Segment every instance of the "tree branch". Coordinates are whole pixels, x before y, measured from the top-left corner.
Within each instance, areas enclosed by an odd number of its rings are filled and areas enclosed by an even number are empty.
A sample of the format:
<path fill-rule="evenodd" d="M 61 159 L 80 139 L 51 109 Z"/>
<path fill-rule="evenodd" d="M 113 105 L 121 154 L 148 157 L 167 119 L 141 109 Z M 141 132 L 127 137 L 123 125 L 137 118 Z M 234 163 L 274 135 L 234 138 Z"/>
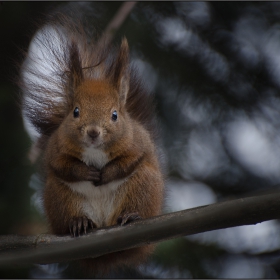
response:
<path fill-rule="evenodd" d="M 97 257 L 108 253 L 136 247 L 169 239 L 181 236 L 194 234 L 219 229 L 237 226 L 255 224 L 268 220 L 280 218 L 280 191 L 274 193 L 265 195 L 237 199 L 167 214 L 148 219 L 136 221 L 123 227 L 119 226 L 99 229 L 79 238 L 72 238 L 69 236 L 57 236 L 44 234 L 36 236 L 4 236 L 0 237 L 0 267 L 5 267 L 8 265 L 18 264 L 39 263 L 43 264 L 67 261 L 89 257 Z"/>
<path fill-rule="evenodd" d="M 116 32 L 120 27 L 127 17 L 137 2 L 133 1 L 128 1 L 130 2 L 124 2 L 117 12 L 113 18 L 109 23 L 106 28 L 103 34 L 98 43 L 102 45 L 102 44 L 107 43 L 105 44 L 110 44 Z"/>

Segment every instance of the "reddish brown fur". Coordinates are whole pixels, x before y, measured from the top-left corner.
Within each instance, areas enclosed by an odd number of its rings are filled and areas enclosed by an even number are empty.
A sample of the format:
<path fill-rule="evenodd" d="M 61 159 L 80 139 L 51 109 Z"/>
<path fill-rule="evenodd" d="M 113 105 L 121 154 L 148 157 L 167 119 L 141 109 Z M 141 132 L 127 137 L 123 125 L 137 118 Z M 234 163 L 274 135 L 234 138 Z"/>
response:
<path fill-rule="evenodd" d="M 60 40 L 66 45 L 61 45 L 65 53 L 65 57 L 59 57 L 57 53 L 52 53 L 57 66 L 57 73 L 62 79 L 60 84 L 52 77 L 43 77 L 38 74 L 40 78 L 56 86 L 57 91 L 38 84 L 22 83 L 25 96 L 23 100 L 23 112 L 38 130 L 44 139 L 44 159 L 46 174 L 46 187 L 44 193 L 44 204 L 47 218 L 54 234 L 69 234 L 69 222 L 72 218 L 85 216 L 82 207 L 84 199 L 83 194 L 73 191 L 67 184 L 76 182 L 89 181 L 104 188 L 107 183 L 123 178 L 128 178 L 117 188 L 114 200 L 114 208 L 104 225 L 109 226 L 117 224 L 118 217 L 127 214 L 137 212 L 143 219 L 160 214 L 163 197 L 163 179 L 158 161 L 156 147 L 154 141 L 155 124 L 153 114 L 153 106 L 151 98 L 145 91 L 136 75 L 135 69 L 129 67 L 127 40 L 123 40 L 120 50 L 116 53 L 112 48 L 95 49 L 93 45 L 88 45 L 85 38 L 66 28 L 64 23 L 63 28 L 71 38 L 70 43 Z M 154 246 L 151 245 L 112 254 L 93 259 L 88 259 L 84 263 L 94 271 L 103 271 L 121 265 L 136 265 L 144 261 L 152 251 Z M 88 132 L 93 130 L 100 133 L 96 141 L 100 141 L 100 149 L 107 155 L 108 163 L 100 169 L 96 166 L 84 163 L 83 155 L 86 147 L 92 144 Z M 36 108 L 26 97 L 32 100 L 39 100 L 38 92 L 45 97 L 41 107 Z M 115 109 L 118 113 L 118 121 L 112 121 L 111 116 Z M 58 102 L 54 102 L 48 95 L 63 98 Z M 79 117 L 73 117 L 73 110 L 79 107 Z M 48 37 L 45 33 L 47 46 L 52 47 Z M 21 70 L 29 72 L 34 71 L 27 66 Z M 52 25 L 62 29 L 62 24 L 58 22 Z M 73 26 L 67 20 L 66 25 Z"/>

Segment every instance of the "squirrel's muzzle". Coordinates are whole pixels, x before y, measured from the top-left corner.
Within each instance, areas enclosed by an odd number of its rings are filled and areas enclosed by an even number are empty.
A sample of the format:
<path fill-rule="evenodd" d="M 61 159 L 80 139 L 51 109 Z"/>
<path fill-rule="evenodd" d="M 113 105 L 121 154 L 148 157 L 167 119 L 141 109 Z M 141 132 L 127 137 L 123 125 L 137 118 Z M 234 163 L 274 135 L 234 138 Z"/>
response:
<path fill-rule="evenodd" d="M 89 129 L 91 130 L 87 130 L 87 132 L 88 136 L 92 139 L 90 140 L 94 140 L 100 135 L 100 131 L 98 131 L 94 129 Z"/>

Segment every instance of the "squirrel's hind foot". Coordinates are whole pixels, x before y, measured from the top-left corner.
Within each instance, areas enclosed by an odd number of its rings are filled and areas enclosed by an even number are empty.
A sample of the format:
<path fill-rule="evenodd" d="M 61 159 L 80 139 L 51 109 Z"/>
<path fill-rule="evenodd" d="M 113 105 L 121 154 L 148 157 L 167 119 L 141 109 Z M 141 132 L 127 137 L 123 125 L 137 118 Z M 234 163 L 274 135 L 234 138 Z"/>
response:
<path fill-rule="evenodd" d="M 135 212 L 133 213 L 128 213 L 118 217 L 117 222 L 118 224 L 122 226 L 131 222 L 135 220 L 137 220 L 141 219 L 141 216 L 137 213 L 139 212 Z"/>
<path fill-rule="evenodd" d="M 87 229 L 90 227 L 93 229 L 97 227 L 95 223 L 90 219 L 89 219 L 85 216 L 81 216 L 83 217 L 75 217 L 70 219 L 69 224 L 69 228 L 71 236 L 74 237 L 78 235 L 79 237 L 82 231 L 83 234 L 86 234 Z"/>

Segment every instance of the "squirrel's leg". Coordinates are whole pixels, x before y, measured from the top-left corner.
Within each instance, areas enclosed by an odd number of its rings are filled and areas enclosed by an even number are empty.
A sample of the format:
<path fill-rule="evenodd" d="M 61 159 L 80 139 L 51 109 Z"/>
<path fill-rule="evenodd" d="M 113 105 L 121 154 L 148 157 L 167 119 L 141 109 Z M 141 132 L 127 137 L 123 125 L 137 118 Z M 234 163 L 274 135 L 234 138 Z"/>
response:
<path fill-rule="evenodd" d="M 69 233 L 73 236 L 77 236 L 81 233 L 86 233 L 88 228 L 95 228 L 96 226 L 93 221 L 87 218 L 82 211 L 83 199 L 79 194 L 72 191 L 67 185 L 56 179 L 48 179 L 46 183 L 44 194 L 44 206 L 47 218 L 50 225 L 53 233 L 58 234 L 69 234 Z"/>
<path fill-rule="evenodd" d="M 160 174 L 155 170 L 151 168 L 142 166 L 138 168 L 136 172 L 129 177 L 129 179 L 122 184 L 117 191 L 115 199 L 116 207 L 115 211 L 108 221 L 108 226 L 118 224 L 124 225 L 130 222 L 141 218 L 145 219 L 150 217 L 159 215 L 161 211 L 163 198 L 163 181 Z"/>
<path fill-rule="evenodd" d="M 131 221 L 141 218 L 145 219 L 150 217 L 159 215 L 161 211 L 163 196 L 163 181 L 159 172 L 152 167 L 152 165 L 143 164 L 137 168 L 137 171 L 132 174 L 129 179 L 119 186 L 115 198 L 115 202 L 116 208 L 113 214 L 108 221 L 108 226 L 113 225 L 120 224 L 124 226 Z M 117 257 L 123 261 L 126 265 L 131 264 L 136 265 L 146 261 L 148 257 L 153 251 L 155 247 L 154 243 L 140 247 L 117 252 Z"/>

